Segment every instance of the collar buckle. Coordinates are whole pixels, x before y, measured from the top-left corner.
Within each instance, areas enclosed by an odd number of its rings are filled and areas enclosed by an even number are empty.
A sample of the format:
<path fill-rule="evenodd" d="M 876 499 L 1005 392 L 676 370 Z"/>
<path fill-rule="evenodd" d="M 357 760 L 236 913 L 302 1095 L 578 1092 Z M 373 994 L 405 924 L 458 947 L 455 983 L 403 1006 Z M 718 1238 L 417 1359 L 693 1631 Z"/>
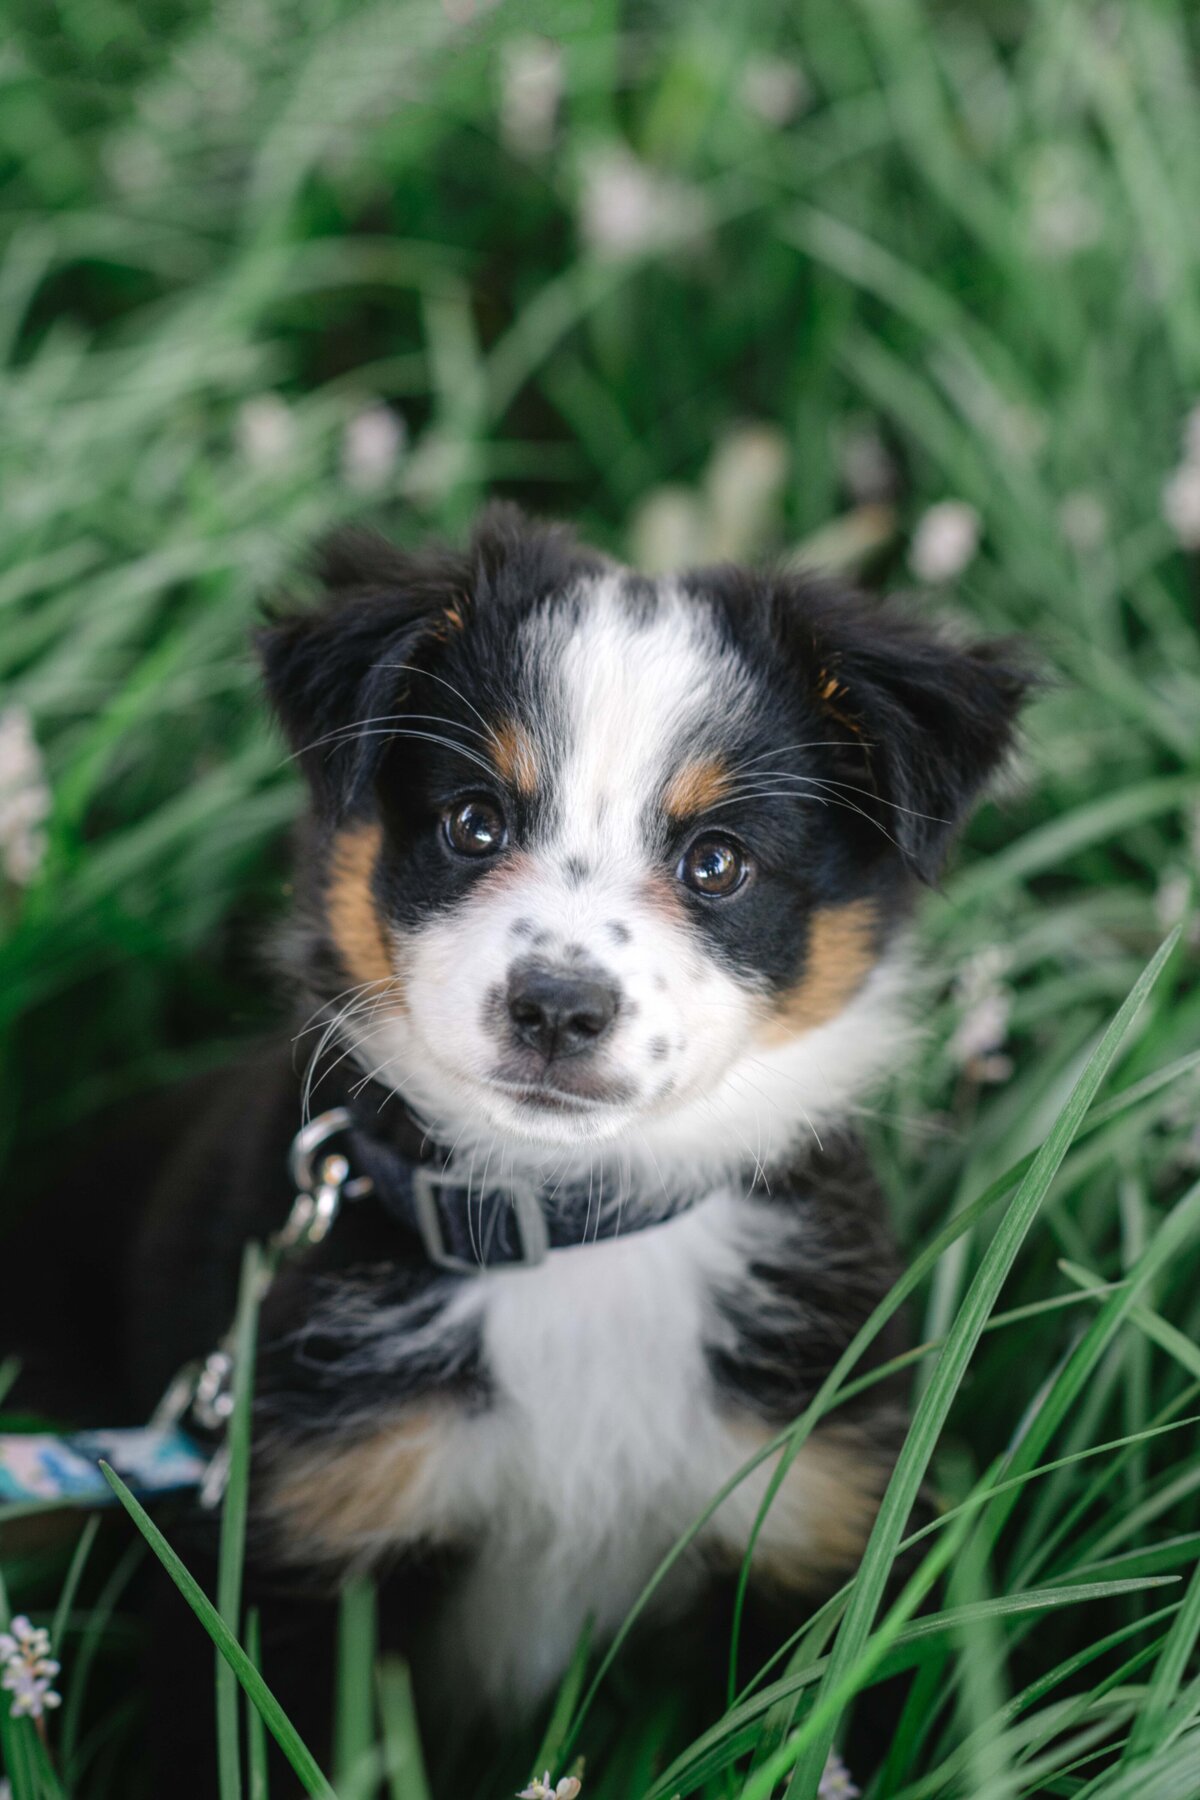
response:
<path fill-rule="evenodd" d="M 453 1273 L 477 1275 L 489 1268 L 484 1242 L 480 1242 L 478 1254 L 473 1260 L 458 1255 L 447 1245 L 439 1189 L 461 1196 L 465 1190 L 446 1173 L 422 1164 L 413 1170 L 412 1189 L 415 1219 L 427 1255 L 432 1263 Z M 538 1187 L 516 1175 L 500 1186 L 484 1186 L 478 1196 L 481 1207 L 480 1234 L 483 1230 L 482 1202 L 489 1194 L 499 1201 L 511 1201 L 521 1256 L 493 1265 L 499 1267 L 534 1267 L 545 1260 L 550 1248 L 549 1232 Z M 470 1188 L 466 1190 L 469 1226 Z"/>

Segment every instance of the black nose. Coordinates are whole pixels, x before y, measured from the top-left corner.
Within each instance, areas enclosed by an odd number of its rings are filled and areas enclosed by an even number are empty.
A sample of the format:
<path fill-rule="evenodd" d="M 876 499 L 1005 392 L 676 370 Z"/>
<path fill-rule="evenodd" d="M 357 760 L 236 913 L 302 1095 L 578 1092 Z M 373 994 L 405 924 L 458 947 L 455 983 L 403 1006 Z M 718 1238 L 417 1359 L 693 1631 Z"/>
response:
<path fill-rule="evenodd" d="M 529 964 L 511 973 L 507 991 L 507 1004 L 515 1038 L 548 1058 L 573 1056 L 593 1049 L 612 1025 L 618 1009 L 619 991 L 614 983 L 601 974 L 576 972 Z"/>

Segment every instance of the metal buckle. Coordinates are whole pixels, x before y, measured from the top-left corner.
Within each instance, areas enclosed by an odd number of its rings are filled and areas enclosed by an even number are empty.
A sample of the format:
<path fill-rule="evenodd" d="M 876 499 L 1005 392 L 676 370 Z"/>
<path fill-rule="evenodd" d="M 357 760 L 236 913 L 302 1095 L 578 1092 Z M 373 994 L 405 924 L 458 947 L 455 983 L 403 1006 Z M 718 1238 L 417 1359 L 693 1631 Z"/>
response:
<path fill-rule="evenodd" d="M 435 1265 L 456 1273 L 477 1274 L 488 1266 L 484 1260 L 469 1261 L 454 1254 L 446 1247 L 437 1195 L 439 1189 L 461 1189 L 461 1184 L 444 1172 L 421 1164 L 413 1172 L 412 1191 L 417 1224 L 428 1257 Z M 514 1179 L 499 1187 L 484 1187 L 480 1192 L 480 1201 L 490 1194 L 510 1199 L 513 1205 L 521 1255 L 518 1264 L 505 1266 L 534 1267 L 544 1261 L 550 1249 L 549 1234 L 538 1191 L 533 1184 Z"/>

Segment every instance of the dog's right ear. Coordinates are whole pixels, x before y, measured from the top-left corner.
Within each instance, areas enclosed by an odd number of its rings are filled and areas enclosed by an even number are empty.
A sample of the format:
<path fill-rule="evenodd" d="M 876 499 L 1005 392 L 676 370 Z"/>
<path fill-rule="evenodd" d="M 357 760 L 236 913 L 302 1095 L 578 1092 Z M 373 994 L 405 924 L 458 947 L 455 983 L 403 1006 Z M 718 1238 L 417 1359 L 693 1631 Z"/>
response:
<path fill-rule="evenodd" d="M 473 587 L 473 557 L 444 549 L 407 554 L 376 534 L 357 529 L 337 533 L 318 546 L 313 567 L 324 592 L 316 608 L 303 612 L 274 611 L 255 639 L 270 700 L 321 810 L 339 817 L 355 809 L 368 791 L 388 736 L 388 723 L 400 715 L 407 667 L 417 666 L 452 631 L 462 628 Z"/>
<path fill-rule="evenodd" d="M 846 796 L 892 845 L 909 871 L 925 883 L 935 883 L 953 838 L 1013 747 L 1018 715 L 1040 680 L 1026 647 L 1012 639 L 959 642 L 893 603 L 872 601 L 816 580 L 793 576 L 776 582 L 771 594 L 772 615 L 784 656 L 805 688 L 840 776 L 826 792 Z"/>

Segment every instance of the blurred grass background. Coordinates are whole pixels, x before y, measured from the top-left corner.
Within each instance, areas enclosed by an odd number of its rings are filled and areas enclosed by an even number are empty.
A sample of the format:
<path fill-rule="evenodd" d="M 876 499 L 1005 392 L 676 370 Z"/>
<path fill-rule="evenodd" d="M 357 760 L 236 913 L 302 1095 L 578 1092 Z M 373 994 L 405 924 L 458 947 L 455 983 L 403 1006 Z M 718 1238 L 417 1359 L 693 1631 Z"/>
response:
<path fill-rule="evenodd" d="M 1169 926 L 1184 932 L 1122 1064 L 1132 1083 L 1200 1044 L 1196 893 L 1200 846 L 1200 90 L 1195 12 L 1170 0 L 1124 6 L 1077 0 L 810 0 L 808 5 L 367 1 L 8 0 L 0 75 L 0 1191 L 10 1212 L 103 1106 L 216 1059 L 277 1015 L 259 950 L 286 897 L 286 828 L 300 796 L 259 703 L 248 638 L 260 600 L 290 582 L 312 536 L 340 518 L 367 519 L 405 539 L 461 532 L 486 494 L 506 493 L 651 567 L 724 555 L 793 557 L 879 586 L 931 588 L 929 608 L 978 628 L 1028 631 L 1058 682 L 1037 707 L 1014 791 L 978 819 L 956 873 L 925 913 L 924 1040 L 869 1125 L 910 1251 L 1044 1136 L 1107 1021 Z M 1004 1297 L 1009 1308 L 1065 1299 L 984 1340 L 934 1467 L 944 1492 L 960 1499 L 1007 1444 L 1076 1341 L 1080 1311 L 1062 1259 L 1108 1282 L 1133 1268 L 1200 1167 L 1200 1093 L 1187 1077 L 1081 1146 L 1055 1185 Z M 934 1725 L 911 1731 L 872 1793 L 1006 1793 L 1079 1792 L 1084 1776 L 1042 1789 L 992 1745 L 969 1786 L 928 1776 L 1002 1704 L 1007 1685 L 1138 1615 L 1137 1596 L 1054 1621 L 926 1679 Z M 1159 1326 L 1125 1322 L 1064 1432 L 1070 1449 L 1141 1431 L 1200 1375 L 1200 1258 L 1194 1233 L 1141 1299 Z M 1132 1448 L 1062 1553 L 1083 1558 L 1112 1530 L 1140 1568 L 1184 1561 L 1200 1527 L 1194 1434 Z M 949 1326 L 989 1234 L 971 1231 L 922 1287 L 918 1327 L 931 1339 Z M 641 1793 L 666 1728 L 652 1708 L 624 1727 L 594 1796 Z M 1001 1593 L 1056 1510 L 1042 1501 L 964 1575 Z M 1043 1485 L 1062 1514 L 1076 1497 L 1071 1469 Z"/>

